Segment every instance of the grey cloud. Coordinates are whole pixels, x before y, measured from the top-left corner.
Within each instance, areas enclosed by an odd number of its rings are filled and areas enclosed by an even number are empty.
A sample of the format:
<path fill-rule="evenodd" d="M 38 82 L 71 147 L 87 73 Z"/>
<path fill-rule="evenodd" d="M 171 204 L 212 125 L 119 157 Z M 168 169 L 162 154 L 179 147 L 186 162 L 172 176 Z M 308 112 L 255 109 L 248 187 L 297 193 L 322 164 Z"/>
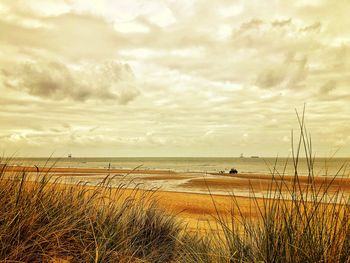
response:
<path fill-rule="evenodd" d="M 319 45 L 318 40 L 311 29 L 302 33 L 304 27 L 300 28 L 296 23 L 293 23 L 292 19 L 284 20 L 272 20 L 274 21 L 255 19 L 253 19 L 246 22 L 242 22 L 232 33 L 232 42 L 233 48 L 248 49 L 256 49 L 268 53 L 272 51 L 279 52 L 283 51 L 284 52 L 303 49 L 307 52 L 313 49 Z"/>
<path fill-rule="evenodd" d="M 285 78 L 286 74 L 284 70 L 285 69 L 274 68 L 272 69 L 268 69 L 261 72 L 258 76 L 256 82 L 257 86 L 261 87 L 262 88 L 271 88 L 276 86 L 282 82 Z"/>
<path fill-rule="evenodd" d="M 314 23 L 314 18 L 322 18 L 322 21 L 324 21 L 322 29 L 327 36 L 335 37 L 344 34 L 348 29 L 350 24 L 348 19 L 349 13 L 350 2 L 346 0 L 340 0 L 336 1 L 320 1 L 316 4 L 310 4 L 306 0 L 304 4 L 299 6 L 297 14 L 300 18 L 310 22 L 310 24 Z"/>
<path fill-rule="evenodd" d="M 282 27 L 291 25 L 292 21 L 292 20 L 290 17 L 289 19 L 283 20 L 278 20 L 272 21 L 271 25 L 277 27 Z"/>
<path fill-rule="evenodd" d="M 336 89 L 336 82 L 333 80 L 329 80 L 329 81 L 325 83 L 325 84 L 320 87 L 319 92 L 320 95 L 327 95 L 332 91 Z"/>
<path fill-rule="evenodd" d="M 102 18 L 86 14 L 81 14 L 69 13 L 51 17 L 41 17 L 28 13 L 17 14 L 18 18 L 14 21 L 10 20 L 6 20 L 6 17 L 0 17 L 0 41 L 14 47 L 18 47 L 19 50 L 27 48 L 34 49 L 41 49 L 51 53 L 65 57 L 74 61 L 84 59 L 104 60 L 107 57 L 113 56 L 118 48 L 128 42 L 127 38 L 121 34 L 118 34 L 114 29 L 112 24 Z M 41 28 L 27 28 L 17 21 L 26 21 L 26 19 L 35 19 L 47 27 Z"/>
<path fill-rule="evenodd" d="M 321 28 L 321 24 L 320 22 L 316 22 L 312 24 L 301 29 L 301 31 L 319 31 Z"/>
<path fill-rule="evenodd" d="M 264 22 L 262 20 L 258 19 L 253 19 L 247 22 L 245 22 L 241 24 L 239 32 L 243 32 L 253 29 L 259 29 L 260 26 L 264 24 Z"/>
<path fill-rule="evenodd" d="M 16 20 L 7 20 L 5 16 L 0 16 L 0 69 L 0 80 L 7 83 L 6 89 L 0 85 L 2 111 L 0 115 L 0 122 L 3 126 L 0 135 L 14 135 L 8 145 L 15 149 L 23 140 L 43 145 L 40 151 L 42 155 L 47 154 L 47 149 L 59 147 L 64 152 L 69 148 L 82 154 L 90 153 L 94 155 L 185 155 L 209 155 L 215 153 L 231 156 L 242 152 L 238 147 L 225 147 L 228 141 L 239 142 L 243 133 L 249 133 L 249 141 L 243 147 L 248 153 L 259 140 L 264 154 L 275 155 L 277 138 L 284 138 L 295 123 L 294 108 L 301 108 L 305 100 L 315 114 L 310 114 L 310 127 L 320 127 L 329 122 L 328 127 L 344 127 L 348 121 L 349 46 L 347 42 L 349 25 L 347 0 L 341 0 L 327 4 L 325 0 L 319 10 L 304 10 L 301 1 L 272 1 L 267 4 L 262 1 L 219 1 L 167 1 L 160 4 L 170 6 L 175 19 L 164 27 L 156 23 L 152 16 L 159 13 L 141 13 L 135 19 L 135 23 L 149 29 L 144 32 L 118 30 L 124 23 L 114 23 L 119 10 L 108 10 L 114 16 L 106 16 L 99 10 L 87 10 L 80 12 L 72 9 L 63 14 L 46 17 L 15 8 L 10 15 L 17 16 Z M 135 71 L 136 80 L 125 64 L 104 63 L 110 58 L 129 63 Z M 43 27 L 26 27 L 22 22 L 28 18 L 37 20 Z M 136 98 L 141 84 L 144 97 L 126 107 L 119 106 Z M 221 15 L 217 7 L 224 8 L 233 5 L 232 14 Z M 321 145 L 325 137 L 316 135 L 315 140 L 323 150 L 329 145 Z M 329 79 L 336 81 L 336 89 L 328 83 Z M 268 122 L 276 118 L 279 128 Z M 215 133 L 199 140 L 209 130 Z M 27 66 L 17 63 L 24 60 L 30 61 Z M 60 127 L 58 123 L 70 123 L 68 127 Z M 37 131 L 34 126 L 42 127 L 42 132 Z M 144 1 L 145 8 L 152 1 Z M 22 119 L 30 119 L 31 123 L 25 123 Z M 343 134 L 349 131 L 349 124 L 344 130 Z M 28 153 L 33 155 L 32 144 Z M 147 131 L 155 131 L 146 137 Z M 155 0 L 151 5 L 159 5 Z M 80 1 L 84 6 L 87 1 Z"/>
<path fill-rule="evenodd" d="M 308 74 L 307 60 L 306 56 L 300 59 L 296 58 L 291 58 L 288 54 L 286 61 L 282 63 L 273 65 L 274 66 L 264 70 L 258 74 L 256 81 L 256 85 L 262 88 L 275 88 L 273 87 L 296 89 L 294 88 L 299 88 L 303 80 L 305 80 Z"/>
<path fill-rule="evenodd" d="M 339 46 L 340 47 L 332 48 L 328 59 L 330 59 L 336 72 L 344 74 L 345 73 L 349 72 L 350 60 L 350 45 L 344 43 Z"/>
<path fill-rule="evenodd" d="M 308 60 L 306 56 L 302 58 L 294 61 L 289 68 L 288 76 L 288 80 L 287 87 L 290 88 L 296 88 L 300 87 L 301 82 L 307 78 L 308 72 Z"/>
<path fill-rule="evenodd" d="M 112 62 L 107 62 L 96 65 L 79 65 L 79 69 L 73 69 L 59 61 L 51 61 L 39 60 L 34 62 L 19 63 L 10 68 L 2 69 L 2 83 L 8 88 L 26 92 L 34 96 L 56 100 L 70 99 L 75 101 L 98 100 L 110 100 L 124 105 L 136 98 L 140 94 L 135 84 L 133 73 L 129 65 Z"/>
<path fill-rule="evenodd" d="M 257 82 L 265 87 L 277 86 L 283 82 L 284 86 L 300 88 L 300 84 L 306 79 L 309 73 L 308 64 L 308 60 L 302 57 L 308 57 L 308 53 L 317 51 L 322 47 L 317 37 L 311 32 L 302 32 L 300 31 L 303 26 L 293 22 L 292 18 L 285 19 L 265 20 L 254 18 L 238 24 L 232 32 L 232 38 L 219 41 L 208 34 L 204 40 L 199 38 L 195 41 L 187 41 L 197 47 L 201 47 L 202 52 L 199 56 L 195 56 L 188 59 L 183 59 L 183 57 L 169 56 L 160 56 L 147 58 L 147 62 L 151 62 L 195 76 L 200 76 L 207 79 L 219 81 L 230 81 L 247 85 Z M 184 47 L 184 42 L 180 42 L 176 40 L 177 36 L 181 26 L 177 28 L 173 27 L 173 31 L 163 32 L 157 36 L 160 38 L 166 38 L 167 34 L 172 43 L 176 43 L 177 48 Z M 285 66 L 283 59 L 284 54 L 290 54 L 291 60 Z M 298 54 L 299 58 L 295 59 L 293 53 Z M 210 61 L 210 63 L 203 63 L 203 61 Z M 225 23 L 231 22 L 226 19 Z"/>

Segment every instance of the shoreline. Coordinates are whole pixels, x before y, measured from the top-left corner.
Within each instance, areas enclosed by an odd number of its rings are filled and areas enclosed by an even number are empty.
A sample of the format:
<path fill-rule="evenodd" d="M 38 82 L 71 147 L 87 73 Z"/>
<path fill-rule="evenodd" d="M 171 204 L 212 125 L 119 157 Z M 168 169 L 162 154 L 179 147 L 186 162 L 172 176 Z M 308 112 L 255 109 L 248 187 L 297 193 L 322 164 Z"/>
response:
<path fill-rule="evenodd" d="M 228 195 L 235 192 L 247 195 L 251 193 L 263 193 L 271 190 L 275 190 L 278 184 L 283 191 L 287 191 L 295 178 L 295 176 L 285 175 L 250 174 L 240 173 L 236 174 L 208 173 L 196 173 L 176 172 L 171 170 L 117 169 L 82 168 L 78 167 L 74 168 L 52 167 L 0 165 L 0 170 L 8 174 L 26 173 L 33 177 L 45 174 L 58 178 L 62 178 L 63 183 L 72 183 L 85 180 L 92 185 L 96 185 L 102 180 L 107 177 L 113 180 L 111 187 L 116 186 L 120 183 L 124 183 L 128 181 L 133 181 L 137 184 L 142 184 L 144 190 L 158 188 L 165 191 L 174 192 L 209 194 L 210 190 L 213 194 Z M 332 182 L 329 190 L 333 192 L 340 190 L 350 193 L 350 178 L 339 176 L 335 177 L 319 176 L 310 177 L 301 175 L 298 179 L 301 189 L 308 189 L 311 182 L 320 188 Z"/>
<path fill-rule="evenodd" d="M 173 215 L 174 215 L 187 224 L 191 231 L 203 231 L 208 230 L 208 223 L 215 224 L 215 217 L 218 210 L 220 214 L 229 216 L 231 211 L 233 202 L 239 205 L 241 216 L 252 218 L 258 218 L 259 212 L 258 208 L 262 206 L 265 199 L 258 195 L 261 192 L 271 190 L 272 176 L 268 175 L 234 174 L 236 175 L 224 174 L 208 174 L 204 176 L 192 173 L 180 173 L 172 171 L 123 169 L 69 168 L 56 167 L 48 168 L 42 167 L 14 166 L 0 165 L 0 170 L 10 175 L 20 175 L 24 172 L 27 173 L 35 179 L 37 175 L 47 175 L 61 178 L 72 181 L 51 183 L 56 186 L 63 187 L 73 186 L 85 179 L 92 179 L 96 180 L 96 184 L 92 185 L 90 184 L 86 185 L 87 189 L 96 189 L 97 185 L 108 175 L 119 174 L 129 174 L 129 176 L 118 176 L 114 179 L 117 180 L 110 190 L 114 193 L 119 192 L 118 186 L 126 182 L 135 181 L 135 183 L 122 189 L 122 194 L 125 198 L 134 193 L 136 188 L 140 196 L 144 193 L 148 193 L 157 200 L 158 206 Z M 333 193 L 340 189 L 350 195 L 350 178 L 335 178 L 329 190 Z M 284 176 L 283 178 L 275 177 L 276 182 L 286 184 L 280 189 L 285 190 L 293 181 L 293 176 Z M 330 178 L 320 177 L 313 177 L 315 184 L 321 187 L 322 185 L 330 182 Z M 309 178 L 301 176 L 299 177 L 301 188 L 307 188 Z M 247 195 L 240 195 L 240 191 L 245 191 Z M 143 188 L 139 187 L 141 183 L 147 186 Z M 153 186 L 155 185 L 163 186 L 161 189 Z M 225 192 L 230 190 L 230 193 Z"/>
<path fill-rule="evenodd" d="M 136 169 L 145 172 L 153 173 L 153 171 L 201 174 L 205 173 L 219 175 L 223 172 L 227 175 L 231 168 L 235 168 L 242 174 L 253 176 L 271 174 L 272 171 L 284 171 L 285 175 L 294 176 L 294 166 L 291 158 L 261 158 L 257 159 L 245 158 L 157 158 L 86 158 L 75 157 L 72 158 L 2 158 L 0 162 L 10 165 L 15 165 L 31 167 L 35 164 L 41 167 L 67 169 L 83 169 L 106 170 L 110 169 L 118 172 L 129 171 Z M 332 176 L 339 173 L 344 174 L 350 177 L 350 170 L 346 168 L 350 163 L 350 158 L 316 158 L 313 163 L 314 167 L 314 174 L 318 176 Z M 308 165 L 305 158 L 300 158 L 298 169 L 299 173 L 303 176 L 307 176 L 308 172 Z"/>

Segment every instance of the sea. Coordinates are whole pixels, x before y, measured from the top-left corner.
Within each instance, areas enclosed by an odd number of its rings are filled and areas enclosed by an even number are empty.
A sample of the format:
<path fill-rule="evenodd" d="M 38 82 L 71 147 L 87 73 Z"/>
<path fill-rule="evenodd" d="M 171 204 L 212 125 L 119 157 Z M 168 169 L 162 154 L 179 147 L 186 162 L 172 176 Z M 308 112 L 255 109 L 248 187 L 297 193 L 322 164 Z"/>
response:
<path fill-rule="evenodd" d="M 209 157 L 110 157 L 88 158 L 69 157 L 65 158 L 13 158 L 0 161 L 15 165 L 23 165 L 45 167 L 50 167 L 87 168 L 113 168 L 117 169 L 122 168 L 134 169 L 135 168 L 145 170 L 149 169 L 166 170 L 171 170 L 177 172 L 211 173 L 228 172 L 231 168 L 235 168 L 239 173 L 254 174 L 269 174 L 276 173 L 289 175 L 293 175 L 295 170 L 292 158 L 279 158 L 251 157 L 236 158 L 220 157 L 215 158 Z M 315 158 L 313 161 L 313 174 L 319 176 L 350 176 L 350 158 Z M 310 163 L 304 158 L 298 159 L 298 174 L 303 175 L 308 175 Z"/>

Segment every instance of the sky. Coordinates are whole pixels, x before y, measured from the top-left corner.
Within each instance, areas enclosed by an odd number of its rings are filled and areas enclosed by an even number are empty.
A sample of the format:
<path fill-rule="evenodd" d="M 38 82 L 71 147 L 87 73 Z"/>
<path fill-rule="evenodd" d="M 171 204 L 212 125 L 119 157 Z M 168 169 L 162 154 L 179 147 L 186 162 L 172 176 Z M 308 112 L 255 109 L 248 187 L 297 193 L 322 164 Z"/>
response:
<path fill-rule="evenodd" d="M 0 5 L 0 150 L 5 155 L 32 157 L 52 155 L 62 157 L 70 153 L 74 156 L 136 156 L 180 156 L 235 157 L 240 155 L 289 156 L 291 149 L 291 130 L 298 131 L 298 125 L 295 110 L 302 111 L 306 103 L 306 125 L 312 137 L 314 153 L 318 156 L 350 156 L 350 21 L 349 17 L 350 1 L 346 0 L 267 0 L 221 0 L 215 1 L 161 0 L 88 0 L 1 0 Z"/>

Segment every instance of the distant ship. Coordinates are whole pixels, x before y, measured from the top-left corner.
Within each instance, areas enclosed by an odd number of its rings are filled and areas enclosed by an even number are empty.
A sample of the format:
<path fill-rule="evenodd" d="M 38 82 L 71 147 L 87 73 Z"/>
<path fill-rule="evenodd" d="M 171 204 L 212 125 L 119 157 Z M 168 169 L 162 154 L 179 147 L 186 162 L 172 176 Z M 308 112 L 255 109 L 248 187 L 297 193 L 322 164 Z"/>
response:
<path fill-rule="evenodd" d="M 240 158 L 244 158 L 243 152 L 242 154 L 241 152 Z"/>
<path fill-rule="evenodd" d="M 68 158 L 72 158 L 72 154 L 68 154 Z"/>
<path fill-rule="evenodd" d="M 251 158 L 259 158 L 259 156 L 251 156 Z"/>

